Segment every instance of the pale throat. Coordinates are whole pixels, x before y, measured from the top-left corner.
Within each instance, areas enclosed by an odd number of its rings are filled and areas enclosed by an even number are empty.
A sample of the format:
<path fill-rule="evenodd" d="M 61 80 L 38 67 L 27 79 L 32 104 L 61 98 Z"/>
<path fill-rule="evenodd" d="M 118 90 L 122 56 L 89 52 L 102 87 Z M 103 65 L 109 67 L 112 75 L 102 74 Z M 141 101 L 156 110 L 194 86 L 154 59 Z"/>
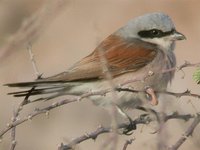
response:
<path fill-rule="evenodd" d="M 173 51 L 174 47 L 174 41 L 172 41 L 168 39 L 164 38 L 160 38 L 146 39 L 143 38 L 142 40 L 148 42 L 158 45 L 162 50 L 164 50 L 169 51 L 167 50 Z"/>

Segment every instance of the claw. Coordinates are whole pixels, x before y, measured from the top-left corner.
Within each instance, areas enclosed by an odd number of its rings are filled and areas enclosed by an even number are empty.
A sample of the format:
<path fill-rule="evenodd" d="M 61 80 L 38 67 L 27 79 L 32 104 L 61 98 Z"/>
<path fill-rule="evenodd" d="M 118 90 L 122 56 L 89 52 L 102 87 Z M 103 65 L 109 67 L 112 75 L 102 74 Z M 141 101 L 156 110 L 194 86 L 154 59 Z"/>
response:
<path fill-rule="evenodd" d="M 131 117 L 128 116 L 120 107 L 116 105 L 116 107 L 118 111 L 124 118 L 128 119 L 129 123 L 123 130 L 121 134 L 120 132 L 120 134 L 130 135 L 133 134 L 133 130 L 137 129 L 136 128 L 136 124 L 135 123 L 131 118 Z"/>
<path fill-rule="evenodd" d="M 136 125 L 134 121 L 132 121 L 132 120 L 128 115 L 128 118 L 130 123 L 123 131 L 124 136 L 125 135 L 129 135 L 128 136 L 133 134 L 133 130 L 136 130 Z"/>
<path fill-rule="evenodd" d="M 150 95 L 151 96 L 151 100 L 150 101 L 151 105 L 156 106 L 154 105 L 158 105 L 158 100 L 154 90 L 150 87 L 146 88 L 146 93 Z"/>

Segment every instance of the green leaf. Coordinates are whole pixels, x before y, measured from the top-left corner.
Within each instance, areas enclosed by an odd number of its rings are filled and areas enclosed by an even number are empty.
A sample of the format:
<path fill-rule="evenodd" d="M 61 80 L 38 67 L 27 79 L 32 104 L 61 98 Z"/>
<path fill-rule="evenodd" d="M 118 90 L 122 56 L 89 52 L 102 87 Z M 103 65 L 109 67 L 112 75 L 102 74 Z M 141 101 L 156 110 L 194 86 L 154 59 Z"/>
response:
<path fill-rule="evenodd" d="M 198 68 L 194 73 L 193 75 L 193 79 L 198 83 L 196 84 L 200 84 L 200 68 Z"/>

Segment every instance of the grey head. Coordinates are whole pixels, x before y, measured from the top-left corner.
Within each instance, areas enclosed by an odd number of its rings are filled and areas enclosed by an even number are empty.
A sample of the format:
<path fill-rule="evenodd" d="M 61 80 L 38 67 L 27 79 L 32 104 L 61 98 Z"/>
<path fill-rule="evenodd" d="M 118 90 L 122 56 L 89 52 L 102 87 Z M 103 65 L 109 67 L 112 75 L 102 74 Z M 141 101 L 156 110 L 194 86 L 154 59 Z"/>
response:
<path fill-rule="evenodd" d="M 181 40 L 185 39 L 185 36 L 182 34 L 176 31 L 175 26 L 173 22 L 169 16 L 163 13 L 159 12 L 154 12 L 156 13 L 151 13 L 143 15 L 131 20 L 123 27 L 114 33 L 126 39 L 129 38 L 137 38 L 144 41 L 155 44 L 159 46 L 164 49 L 171 49 L 172 46 L 176 40 Z"/>

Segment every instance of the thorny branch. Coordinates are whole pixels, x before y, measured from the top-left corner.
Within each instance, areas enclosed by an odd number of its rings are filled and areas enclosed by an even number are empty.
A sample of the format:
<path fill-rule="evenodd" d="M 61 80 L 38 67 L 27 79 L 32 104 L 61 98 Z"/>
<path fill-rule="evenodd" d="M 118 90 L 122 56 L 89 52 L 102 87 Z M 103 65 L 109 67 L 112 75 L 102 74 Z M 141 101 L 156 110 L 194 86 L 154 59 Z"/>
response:
<path fill-rule="evenodd" d="M 190 67 L 199 67 L 200 65 L 200 63 L 191 63 L 188 61 L 185 61 L 185 63 L 176 68 L 179 70 L 182 70 L 183 68 Z"/>
<path fill-rule="evenodd" d="M 119 92 L 122 91 L 137 93 L 140 92 L 144 92 L 146 91 L 133 90 L 135 89 L 125 87 L 123 86 L 129 85 L 127 84 L 139 81 L 143 82 L 144 81 L 148 78 L 156 74 L 155 72 L 149 71 L 148 73 L 140 76 L 141 77 L 135 78 L 133 76 L 133 78 L 122 83 L 116 87 L 115 88 L 114 90 L 119 91 Z M 187 89 L 186 91 L 178 93 L 166 91 L 155 91 L 155 93 L 165 94 L 174 96 L 179 98 L 180 97 L 185 96 L 189 96 L 197 98 L 200 98 L 200 95 L 198 94 L 191 93 L 191 91 Z M 87 97 L 99 95 L 100 96 L 104 95 L 113 91 L 112 86 L 111 88 L 100 90 L 102 91 L 94 91 L 86 93 L 80 96 L 80 99 Z M 173 68 L 166 70 L 161 71 L 161 73 L 166 73 L 172 71 L 177 70 L 177 68 L 179 68 L 178 70 L 188 67 L 192 67 L 190 66 L 196 67 L 200 65 L 200 63 L 192 63 L 194 64 L 187 62 L 189 61 L 184 61 L 186 62 L 178 67 Z M 40 101 L 44 99 L 35 99 L 37 100 L 29 101 L 28 102 L 27 104 Z M 42 76 L 38 76 L 39 78 Z M 36 72 L 35 73 L 36 75 Z"/>
<path fill-rule="evenodd" d="M 36 87 L 32 87 L 29 91 L 27 95 L 26 95 L 24 99 L 19 105 L 16 110 L 13 111 L 12 123 L 16 122 L 17 121 L 21 110 L 22 110 L 23 106 L 27 104 L 28 102 L 29 96 L 30 98 L 31 93 L 35 88 Z M 42 74 L 39 73 L 34 57 L 33 53 L 32 52 L 32 48 L 30 44 L 28 48 L 28 49 L 30 57 L 34 71 L 37 79 L 39 79 L 40 78 Z M 11 131 L 11 145 L 10 150 L 14 150 L 16 146 L 17 143 L 16 138 L 16 126 L 12 128 Z"/>
<path fill-rule="evenodd" d="M 196 127 L 200 122 L 200 114 L 197 114 L 197 115 L 192 123 L 185 132 L 177 141 L 175 144 L 168 148 L 168 150 L 176 150 L 186 141 L 189 136 L 192 136 L 193 132 Z"/>
<path fill-rule="evenodd" d="M 31 113 L 25 117 L 21 119 L 19 117 L 17 120 L 7 124 L 7 127 L 0 132 L 0 138 L 2 138 L 2 136 L 14 127 L 15 127 L 29 120 L 30 120 L 36 116 L 40 114 L 48 114 L 50 110 L 51 110 L 60 106 L 73 102 L 77 101 L 77 99 L 66 99 L 64 100 L 63 100 L 59 102 L 53 103 L 52 105 L 42 108 L 37 108 Z M 22 110 L 22 107 L 21 108 Z"/>
<path fill-rule="evenodd" d="M 29 53 L 30 57 L 30 58 L 34 72 L 37 79 L 40 79 L 42 75 L 42 74 L 39 73 L 39 70 L 36 64 L 36 62 L 34 58 L 34 55 L 32 51 L 32 46 L 29 42 L 27 49 Z"/>
<path fill-rule="evenodd" d="M 123 150 L 126 150 L 128 146 L 128 145 L 133 144 L 131 143 L 135 140 L 133 139 L 129 139 L 131 140 L 126 140 L 125 144 L 124 145 Z"/>
<path fill-rule="evenodd" d="M 18 120 L 12 123 L 9 123 L 7 127 L 3 130 L 0 133 L 0 137 L 1 137 L 7 132 L 14 127 L 18 125 L 23 123 L 23 122 L 27 121 L 36 116 L 40 114 L 45 113 L 48 111 L 63 105 L 73 102 L 79 101 L 85 98 L 93 96 L 100 96 L 105 95 L 111 91 L 111 89 L 107 89 L 107 90 L 94 91 L 86 93 L 78 97 L 76 96 L 73 98 L 67 99 L 54 103 L 53 104 L 42 109 L 35 109 L 35 111 L 31 114 L 26 117 L 26 118 Z M 161 92 L 163 93 L 171 95 L 180 97 L 183 96 L 192 96 L 200 98 L 200 95 L 186 92 L 181 93 L 165 92 Z M 123 91 L 136 93 L 137 92 L 145 92 L 143 91 L 138 91 L 127 88 L 118 88 L 117 91 Z M 26 101 L 23 105 L 30 103 L 30 101 Z"/>
<path fill-rule="evenodd" d="M 191 93 L 191 91 L 187 89 L 186 91 L 177 93 L 176 92 L 164 91 L 153 91 L 157 94 L 164 94 L 174 96 L 178 98 L 185 96 L 188 96 L 196 98 L 200 98 L 200 94 Z M 134 93 L 145 92 L 144 90 L 139 91 L 141 90 L 136 90 L 128 88 L 116 88 L 117 91 L 122 92 L 120 91 L 125 91 Z"/>
<path fill-rule="evenodd" d="M 113 89 L 109 88 L 111 89 L 106 89 L 98 91 L 94 91 L 87 93 L 84 94 L 78 97 L 64 99 L 64 100 L 54 103 L 52 105 L 42 108 L 37 108 L 31 113 L 27 116 L 22 119 L 19 118 L 19 114 L 22 109 L 24 105 L 29 104 L 33 102 L 28 100 L 29 94 L 25 98 L 20 104 L 18 108 L 14 111 L 14 114 L 11 123 L 8 123 L 6 128 L 1 131 L 0 134 L 0 138 L 2 138 L 4 134 L 11 130 L 11 139 L 12 141 L 10 150 L 14 150 L 16 145 L 15 134 L 16 130 L 16 126 L 17 126 L 27 121 L 40 114 L 48 114 L 50 110 L 72 102 L 79 101 L 85 98 L 92 96 L 97 96 L 105 95 L 108 93 L 113 91 Z M 67 145 L 61 145 L 60 148 L 70 147 L 84 141 L 88 139 L 94 139 L 94 137 L 96 137 L 100 134 L 113 131 L 110 129 L 112 128 L 103 128 L 100 130 L 99 128 L 98 130 L 93 132 L 86 137 L 86 135 L 73 140 Z M 121 92 L 131 92 L 135 93 L 142 92 L 146 92 L 144 91 L 139 91 L 125 87 L 125 89 L 123 86 L 129 83 L 139 81 L 143 81 L 150 76 L 154 75 L 156 73 L 149 72 L 148 74 L 140 77 L 141 78 L 136 78 L 123 83 L 116 88 L 115 89 L 116 91 Z M 198 124 L 200 119 L 197 119 L 186 132 L 184 136 L 179 139 L 175 145 L 173 145 L 170 150 L 174 150 L 179 148 L 178 147 L 186 140 L 186 137 L 190 136 L 195 128 Z M 189 96 L 197 98 L 200 98 L 200 95 L 192 93 L 188 90 L 185 91 L 180 93 L 176 93 L 167 91 L 155 91 L 156 93 L 160 93 L 174 96 L 176 97 Z M 170 119 L 181 119 L 186 121 L 195 116 L 189 114 L 185 115 L 181 115 L 177 113 L 173 113 L 172 115 L 166 115 L 164 119 L 165 122 Z M 200 65 L 200 63 L 198 63 L 192 64 L 186 61 L 184 64 L 179 67 L 170 69 L 168 70 L 163 70 L 162 73 L 165 73 L 171 71 L 177 70 L 181 70 L 186 67 L 195 67 Z M 155 121 L 151 118 L 146 120 L 134 120 L 135 125 L 136 124 L 146 124 L 152 121 Z M 117 127 L 119 128 L 123 128 L 127 126 L 127 124 L 123 124 L 119 126 Z M 34 87 L 28 91 L 31 92 L 34 88 Z"/>
<path fill-rule="evenodd" d="M 113 132 L 112 127 L 103 127 L 101 126 L 96 129 L 96 130 L 89 133 L 87 133 L 70 141 L 68 144 L 61 144 L 58 150 L 67 150 L 71 149 L 76 145 L 87 140 L 92 139 L 94 140 L 101 134 L 112 132 Z M 156 121 L 156 118 L 147 114 L 143 114 L 139 116 L 139 117 L 132 121 L 132 123 L 136 125 L 143 124 L 148 124 L 153 121 Z M 190 120 L 188 119 L 194 118 L 194 115 L 187 114 L 185 115 L 180 115 L 176 112 L 169 115 L 165 114 L 165 122 L 171 119 Z M 125 123 L 121 123 L 123 124 L 118 125 L 118 129 L 123 129 L 129 126 L 129 124 Z M 157 113 L 158 116 L 159 114 L 159 112 L 155 112 Z"/>
<path fill-rule="evenodd" d="M 150 71 L 146 74 L 142 75 L 138 78 L 134 78 L 134 77 L 131 79 L 124 82 L 119 85 L 121 87 L 130 83 L 136 82 L 139 81 L 144 81 L 148 78 L 156 74 L 162 74 L 174 71 L 179 71 L 183 69 L 183 68 L 192 67 L 196 67 L 200 66 L 200 62 L 196 63 L 191 63 L 187 61 L 185 61 L 184 64 L 180 65 L 180 66 L 164 70 L 163 70 L 160 72 L 154 72 Z"/>
<path fill-rule="evenodd" d="M 7 127 L 0 132 L 0 138 L 6 133 L 14 127 L 15 127 L 27 121 L 40 114 L 48 113 L 51 110 L 60 106 L 73 102 L 79 101 L 90 96 L 100 95 L 104 95 L 108 92 L 110 91 L 106 90 L 104 91 L 100 91 L 87 93 L 82 95 L 83 96 L 71 98 L 60 101 L 52 104 L 52 105 L 42 108 L 38 109 L 36 108 L 33 113 L 30 114 L 26 117 L 22 119 L 19 118 L 15 121 L 8 124 L 7 123 Z M 19 107 L 21 109 L 23 108 L 21 107 L 27 103 L 27 99 L 25 97 L 26 101 L 21 102 L 24 104 Z M 181 116 L 176 116 L 179 117 Z"/>
<path fill-rule="evenodd" d="M 34 91 L 34 87 L 33 87 L 24 99 L 19 105 L 16 110 L 13 111 L 13 116 L 11 120 L 12 123 L 15 123 L 18 119 L 18 117 L 20 113 L 21 109 L 22 111 L 23 104 L 24 106 L 27 102 L 31 92 L 32 92 L 33 89 Z M 16 141 L 16 126 L 14 126 L 11 131 L 11 143 L 10 150 L 14 150 L 16 146 L 17 142 Z"/>

